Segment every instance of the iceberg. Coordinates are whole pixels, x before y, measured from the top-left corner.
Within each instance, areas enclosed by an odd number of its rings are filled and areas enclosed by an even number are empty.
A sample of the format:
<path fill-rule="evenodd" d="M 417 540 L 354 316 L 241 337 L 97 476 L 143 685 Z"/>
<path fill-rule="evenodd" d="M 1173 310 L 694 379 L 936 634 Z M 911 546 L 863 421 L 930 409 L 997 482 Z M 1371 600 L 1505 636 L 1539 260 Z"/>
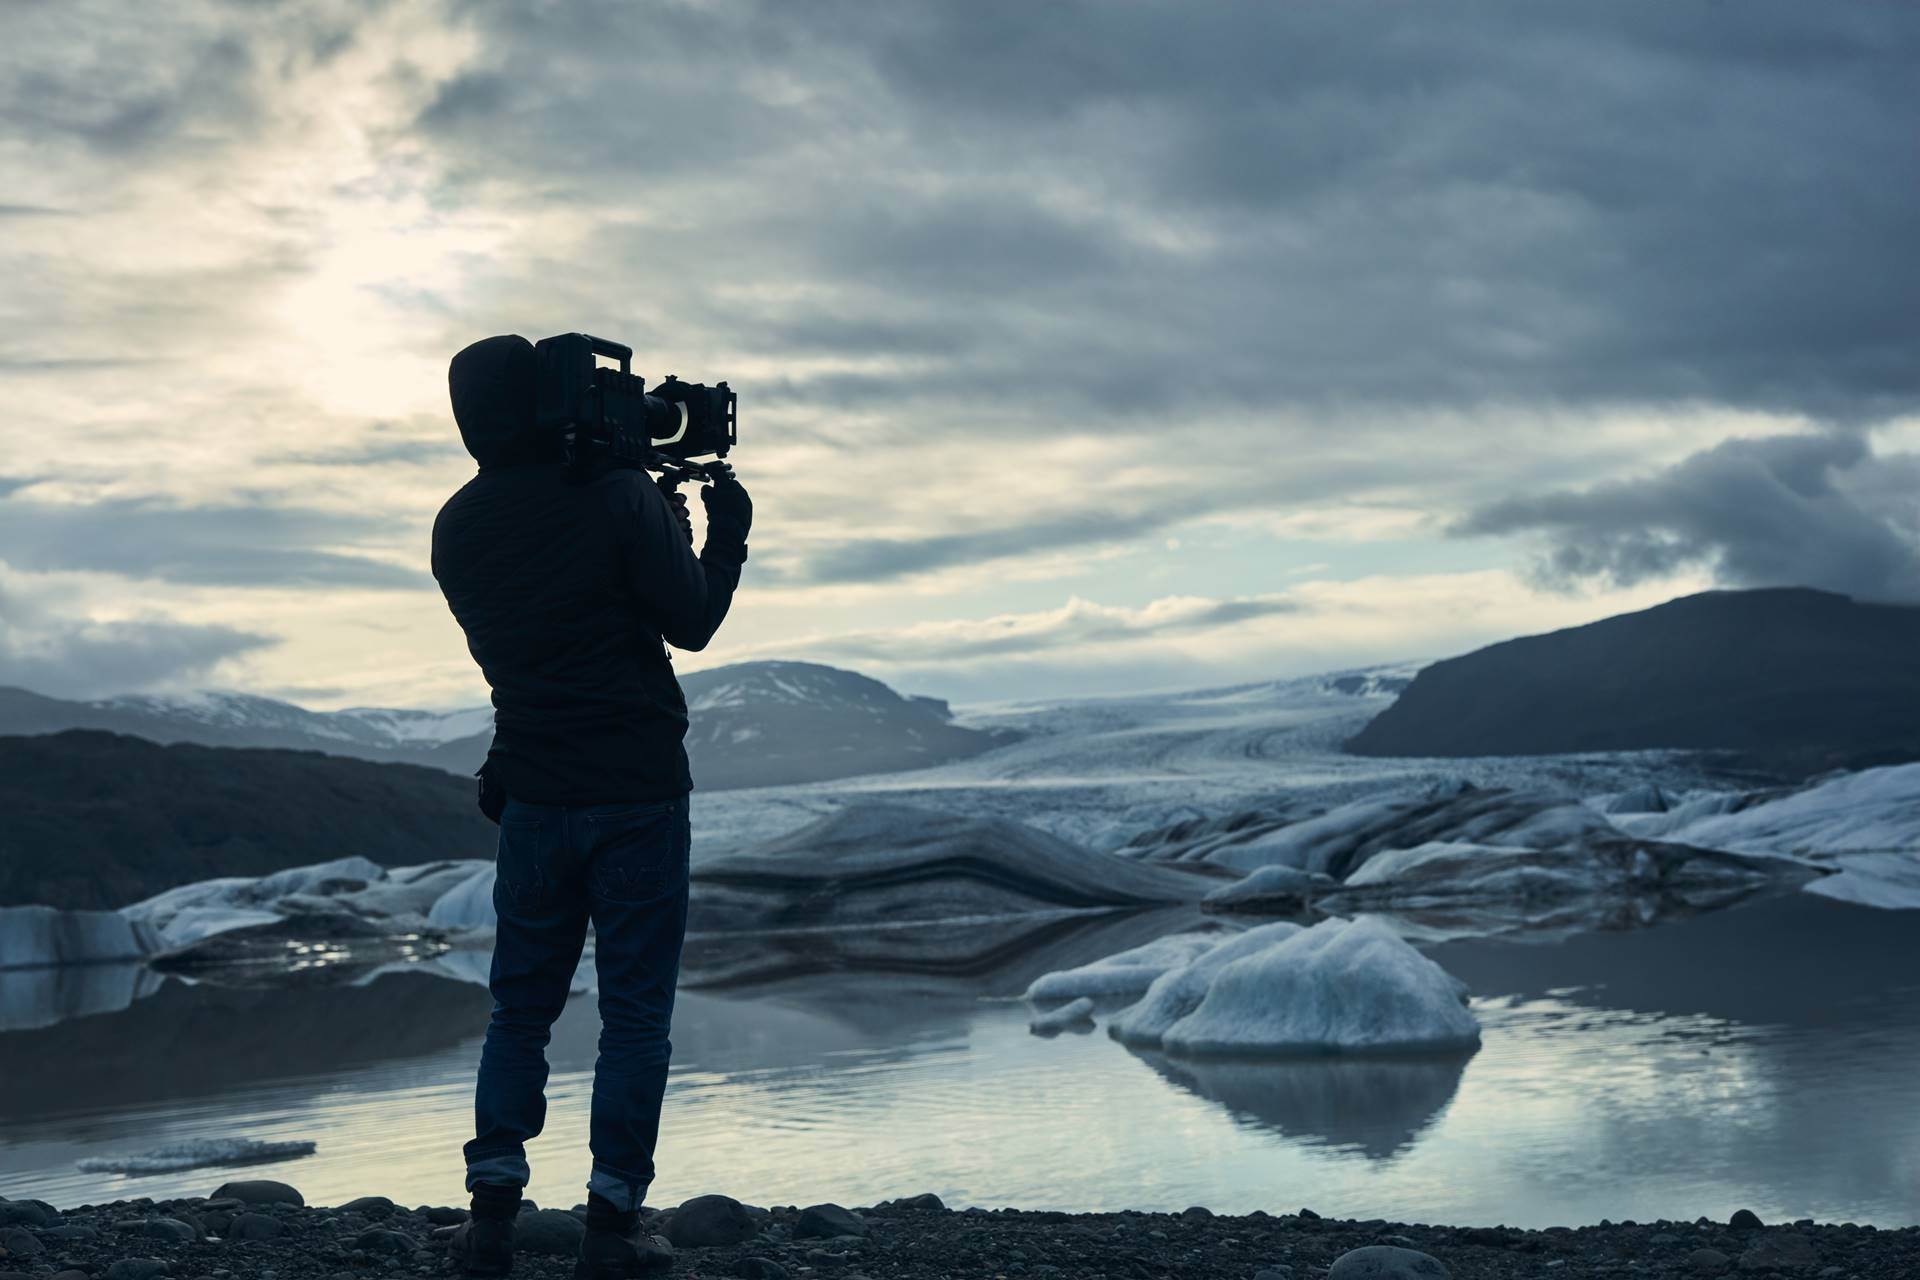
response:
<path fill-rule="evenodd" d="M 160 948 L 160 938 L 152 927 L 112 911 L 67 910 L 41 905 L 0 907 L 0 969 L 103 963 L 140 958 Z"/>
<path fill-rule="evenodd" d="M 1214 976 L 1223 966 L 1286 940 L 1304 931 L 1303 926 L 1289 922 L 1274 922 L 1219 941 L 1184 964 L 1159 975 L 1148 988 L 1142 998 L 1110 1019 L 1107 1031 L 1116 1039 L 1133 1046 L 1159 1046 L 1169 1029 L 1195 1011 L 1205 999 Z"/>
<path fill-rule="evenodd" d="M 1205 991 L 1194 1008 L 1161 1029 L 1152 1019 L 1185 1004 L 1189 991 L 1149 1009 L 1123 1011 L 1118 1021 L 1146 1042 L 1156 1033 L 1160 1048 L 1181 1055 L 1285 1055 L 1289 1054 L 1458 1052 L 1479 1045 L 1479 1021 L 1465 1005 L 1465 986 L 1377 920 L 1363 916 L 1355 920 L 1329 919 L 1308 929 L 1288 931 L 1279 923 L 1256 946 L 1243 935 L 1231 957 L 1201 973 Z"/>
<path fill-rule="evenodd" d="M 1705 798 L 1698 807 L 1689 802 L 1664 817 L 1679 820 L 1661 834 L 1671 840 L 1746 853 L 1790 857 L 1893 852 L 1920 854 L 1920 763 L 1846 773 L 1792 793 L 1731 794 Z"/>
<path fill-rule="evenodd" d="M 1171 934 L 1075 968 L 1044 974 L 1030 984 L 1024 998 L 1038 1003 L 1089 997 L 1131 996 L 1148 989 L 1160 975 L 1196 960 L 1219 941 L 1221 933 L 1191 932 Z"/>
<path fill-rule="evenodd" d="M 1239 881 L 1221 887 L 1206 895 L 1202 902 L 1203 908 L 1209 911 L 1267 913 L 1298 910 L 1310 900 L 1339 885 L 1332 877 L 1283 865 L 1259 867 Z"/>
<path fill-rule="evenodd" d="M 427 911 L 427 920 L 433 927 L 452 932 L 468 932 L 493 929 L 498 925 L 493 904 L 495 869 L 494 863 L 483 863 L 439 896 Z"/>
<path fill-rule="evenodd" d="M 141 1175 L 180 1171 L 194 1168 L 275 1162 L 313 1154 L 317 1145 L 310 1141 L 267 1141 L 239 1138 L 195 1139 L 166 1145 L 138 1155 L 111 1157 L 89 1157 L 76 1162 L 80 1171 Z"/>
<path fill-rule="evenodd" d="M 1029 1023 L 1029 1033 L 1046 1036 L 1077 1028 L 1091 1028 L 1094 1003 L 1090 997 L 1080 997 L 1058 1008 L 1036 1016 Z"/>

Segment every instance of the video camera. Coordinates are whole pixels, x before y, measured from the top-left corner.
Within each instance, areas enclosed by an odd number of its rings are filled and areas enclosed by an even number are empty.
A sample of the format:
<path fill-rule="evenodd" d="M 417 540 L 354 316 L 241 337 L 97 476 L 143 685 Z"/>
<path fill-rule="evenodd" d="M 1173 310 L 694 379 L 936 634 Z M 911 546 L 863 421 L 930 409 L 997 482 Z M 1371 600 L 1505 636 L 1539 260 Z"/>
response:
<path fill-rule="evenodd" d="M 732 474 L 724 461 L 700 463 L 693 460 L 709 454 L 723 460 L 737 440 L 737 396 L 724 381 L 714 386 L 681 382 L 670 375 L 650 392 L 630 369 L 632 348 L 582 333 L 565 333 L 535 343 L 538 365 L 537 426 L 561 434 L 567 467 L 583 474 L 621 465 L 659 472 L 666 488 L 684 481 L 708 481 Z M 597 365 L 596 355 L 619 360 L 618 370 Z"/>

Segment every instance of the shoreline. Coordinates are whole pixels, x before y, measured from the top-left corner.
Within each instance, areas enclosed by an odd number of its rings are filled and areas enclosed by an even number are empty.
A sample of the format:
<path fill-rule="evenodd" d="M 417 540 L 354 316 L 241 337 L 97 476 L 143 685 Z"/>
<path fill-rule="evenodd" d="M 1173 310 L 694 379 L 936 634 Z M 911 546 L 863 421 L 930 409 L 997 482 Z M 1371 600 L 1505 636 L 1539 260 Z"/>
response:
<path fill-rule="evenodd" d="M 854 1280 L 960 1276 L 1058 1278 L 1238 1277 L 1242 1280 L 1492 1277 L 1779 1274 L 1821 1280 L 1887 1280 L 1920 1274 L 1920 1225 L 1892 1228 L 1808 1221 L 1764 1224 L 1744 1210 L 1725 1223 L 1698 1219 L 1531 1229 L 1335 1219 L 1305 1209 L 1226 1216 L 1198 1206 L 1176 1213 L 947 1208 L 929 1194 L 855 1208 L 828 1205 L 758 1208 L 712 1194 L 642 1214 L 646 1228 L 671 1238 L 675 1275 Z M 400 1206 L 370 1195 L 335 1206 L 307 1206 L 288 1184 L 258 1180 L 227 1182 L 208 1195 L 156 1200 L 144 1197 L 59 1210 L 36 1200 L 0 1200 L 0 1280 L 354 1280 L 358 1277 L 460 1274 L 446 1256 L 446 1238 L 467 1215 L 460 1206 Z M 527 1206 L 519 1220 L 515 1276 L 568 1278 L 585 1210 Z"/>

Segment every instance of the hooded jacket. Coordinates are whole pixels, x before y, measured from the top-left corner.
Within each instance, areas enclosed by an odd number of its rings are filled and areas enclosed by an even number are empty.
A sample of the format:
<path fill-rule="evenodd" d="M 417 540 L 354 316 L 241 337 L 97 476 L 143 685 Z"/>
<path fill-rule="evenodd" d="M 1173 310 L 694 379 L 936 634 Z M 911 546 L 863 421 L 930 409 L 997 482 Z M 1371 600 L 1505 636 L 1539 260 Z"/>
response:
<path fill-rule="evenodd" d="M 693 786 L 683 745 L 688 713 L 665 644 L 696 652 L 706 645 L 727 613 L 746 553 L 745 530 L 710 522 L 705 546 L 697 558 L 667 500 L 647 472 L 616 468 L 584 480 L 570 476 L 561 463 L 558 439 L 544 439 L 534 426 L 536 357 L 531 343 L 517 335 L 484 339 L 455 356 L 448 376 L 454 416 L 479 472 L 444 504 L 433 525 L 432 571 L 492 691 L 496 727 L 485 770 L 511 797 L 530 803 L 577 805 L 648 801 L 678 797 Z"/>

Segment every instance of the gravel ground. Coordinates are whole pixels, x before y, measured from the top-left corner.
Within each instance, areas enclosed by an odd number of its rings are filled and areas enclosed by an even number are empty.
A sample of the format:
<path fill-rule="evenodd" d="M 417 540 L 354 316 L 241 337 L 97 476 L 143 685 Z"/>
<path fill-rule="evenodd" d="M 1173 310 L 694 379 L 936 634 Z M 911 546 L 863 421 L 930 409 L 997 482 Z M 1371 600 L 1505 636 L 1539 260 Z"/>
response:
<path fill-rule="evenodd" d="M 1849 1224 L 1762 1224 L 1744 1211 L 1731 1222 L 1606 1223 L 1573 1229 L 1458 1228 L 1322 1218 L 1311 1211 L 1224 1216 L 1196 1207 L 1177 1214 L 948 1210 L 928 1195 L 852 1210 L 830 1205 L 761 1209 L 714 1195 L 647 1216 L 648 1228 L 673 1240 L 676 1275 L 769 1279 L 882 1280 L 891 1277 L 1222 1277 L 1231 1280 L 1437 1280 L 1441 1277 L 1535 1277 L 1776 1274 L 1822 1280 L 1920 1279 L 1920 1227 L 1885 1229 Z M 349 1280 L 447 1275 L 446 1236 L 467 1214 L 455 1207 L 401 1207 L 375 1196 L 330 1208 L 304 1206 L 293 1188 L 270 1182 L 227 1183 L 206 1197 L 131 1200 L 60 1210 L 33 1200 L 0 1201 L 0 1280 L 198 1280 Z M 515 1276 L 549 1280 L 569 1278 L 584 1211 L 529 1208 L 518 1222 Z"/>

